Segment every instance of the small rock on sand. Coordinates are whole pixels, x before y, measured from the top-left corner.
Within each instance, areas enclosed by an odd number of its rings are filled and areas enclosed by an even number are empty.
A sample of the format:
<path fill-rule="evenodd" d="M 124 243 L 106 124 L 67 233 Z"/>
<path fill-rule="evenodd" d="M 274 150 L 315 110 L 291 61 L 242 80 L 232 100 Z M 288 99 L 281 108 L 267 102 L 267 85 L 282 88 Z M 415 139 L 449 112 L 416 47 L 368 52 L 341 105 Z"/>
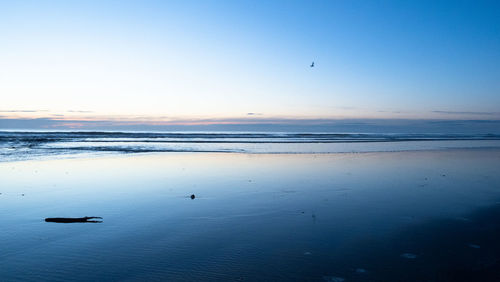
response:
<path fill-rule="evenodd" d="M 408 259 L 413 259 L 417 258 L 417 255 L 412 253 L 404 253 L 400 255 L 402 256 L 400 257 Z"/>
<path fill-rule="evenodd" d="M 333 276 L 323 276 L 323 278 L 325 281 L 332 282 L 341 282 L 345 281 L 345 279 L 341 277 Z"/>
<path fill-rule="evenodd" d="M 356 273 L 364 273 L 367 271 L 365 269 L 361 268 L 357 268 L 356 271 Z"/>

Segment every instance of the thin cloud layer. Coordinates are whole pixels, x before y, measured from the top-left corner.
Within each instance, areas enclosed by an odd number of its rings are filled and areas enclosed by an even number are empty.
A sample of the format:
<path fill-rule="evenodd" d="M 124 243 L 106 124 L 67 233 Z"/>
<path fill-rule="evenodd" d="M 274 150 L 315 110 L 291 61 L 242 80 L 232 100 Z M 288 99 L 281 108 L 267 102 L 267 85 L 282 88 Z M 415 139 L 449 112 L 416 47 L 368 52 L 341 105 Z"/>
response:
<path fill-rule="evenodd" d="M 48 110 L 0 110 L 0 112 L 7 113 L 29 113 L 44 112 L 48 112 Z"/>
<path fill-rule="evenodd" d="M 457 115 L 489 115 L 487 116 L 496 115 L 500 115 L 500 112 L 483 112 L 465 111 L 450 111 L 436 110 L 431 112 L 440 114 Z"/>
<path fill-rule="evenodd" d="M 92 113 L 95 111 L 83 110 L 69 110 L 66 112 L 73 113 Z"/>

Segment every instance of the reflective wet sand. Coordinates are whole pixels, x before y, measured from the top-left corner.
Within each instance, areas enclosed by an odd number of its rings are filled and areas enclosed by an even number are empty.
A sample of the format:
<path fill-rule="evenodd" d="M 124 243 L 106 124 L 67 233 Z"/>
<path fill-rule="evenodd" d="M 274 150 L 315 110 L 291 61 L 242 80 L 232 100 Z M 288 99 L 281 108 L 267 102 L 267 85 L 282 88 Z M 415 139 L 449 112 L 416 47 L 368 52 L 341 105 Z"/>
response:
<path fill-rule="evenodd" d="M 499 276 L 500 229 L 500 150 L 472 149 L 435 151 L 332 154 L 276 154 L 180 153 L 145 154 L 73 159 L 22 161 L 0 163 L 0 259 L 2 280 L 27 280 L 48 281 L 72 279 L 81 281 L 114 280 L 244 280 L 351 281 L 492 279 Z M 103 216 L 102 223 L 65 223 L 44 222 L 45 218 L 76 217 Z"/>

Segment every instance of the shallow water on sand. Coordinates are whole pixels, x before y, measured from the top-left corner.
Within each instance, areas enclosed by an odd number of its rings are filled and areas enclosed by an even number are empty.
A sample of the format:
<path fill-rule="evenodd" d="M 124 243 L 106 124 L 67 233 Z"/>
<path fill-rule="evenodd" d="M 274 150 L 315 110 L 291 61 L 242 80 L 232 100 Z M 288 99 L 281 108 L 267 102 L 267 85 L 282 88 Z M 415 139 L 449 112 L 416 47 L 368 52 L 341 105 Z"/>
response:
<path fill-rule="evenodd" d="M 281 155 L 217 153 L 165 153 L 74 159 L 25 161 L 0 163 L 0 280 L 78 280 L 83 281 L 142 280 L 220 280 L 273 281 L 284 280 L 311 281 L 420 280 L 493 279 L 499 277 L 500 245 L 496 240 L 500 235 L 500 150 L 460 150 L 342 154 L 285 154 Z M 101 216 L 104 223 L 82 223 L 64 224 L 43 222 L 45 217 L 78 217 Z"/>

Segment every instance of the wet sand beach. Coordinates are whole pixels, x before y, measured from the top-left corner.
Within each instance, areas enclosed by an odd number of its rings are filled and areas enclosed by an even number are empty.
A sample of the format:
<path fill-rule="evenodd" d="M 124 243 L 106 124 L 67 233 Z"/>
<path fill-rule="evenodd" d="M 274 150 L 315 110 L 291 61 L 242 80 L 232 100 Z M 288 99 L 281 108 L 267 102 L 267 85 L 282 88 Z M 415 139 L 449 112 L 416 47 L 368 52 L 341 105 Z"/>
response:
<path fill-rule="evenodd" d="M 481 148 L 425 151 L 318 154 L 165 153 L 133 154 L 60 159 L 41 159 L 0 163 L 0 281 L 65 281 L 69 277 L 75 281 L 221 281 L 494 281 L 500 279 L 500 163 L 500 149 Z M 45 222 L 44 218 L 77 218 L 102 216 L 102 223 L 65 223 Z"/>

